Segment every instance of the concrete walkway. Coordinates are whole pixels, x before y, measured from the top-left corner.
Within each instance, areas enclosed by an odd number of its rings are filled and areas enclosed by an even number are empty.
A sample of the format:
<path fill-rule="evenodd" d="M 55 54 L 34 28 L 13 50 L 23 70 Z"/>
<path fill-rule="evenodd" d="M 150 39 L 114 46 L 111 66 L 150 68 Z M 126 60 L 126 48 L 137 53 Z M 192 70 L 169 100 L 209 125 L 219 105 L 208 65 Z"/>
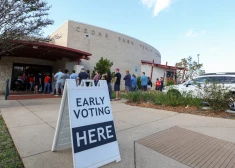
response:
<path fill-rule="evenodd" d="M 55 152 L 51 152 L 52 143 L 54 135 L 55 127 L 59 109 L 60 99 L 38 99 L 36 100 L 7 100 L 9 101 L 0 100 L 0 110 L 12 137 L 26 168 L 70 168 L 73 166 L 71 149 Z M 134 141 L 152 134 L 169 128 L 174 126 L 178 126 L 190 130 L 201 133 L 224 140 L 235 143 L 235 120 L 206 117 L 187 114 L 182 114 L 174 112 L 129 106 L 120 101 L 114 101 L 112 105 L 115 125 L 122 161 L 118 163 L 114 163 L 104 166 L 106 168 L 134 168 Z M 168 157 L 142 146 L 136 148 L 136 167 L 155 167 L 163 168 L 172 167 L 189 167 Z"/>

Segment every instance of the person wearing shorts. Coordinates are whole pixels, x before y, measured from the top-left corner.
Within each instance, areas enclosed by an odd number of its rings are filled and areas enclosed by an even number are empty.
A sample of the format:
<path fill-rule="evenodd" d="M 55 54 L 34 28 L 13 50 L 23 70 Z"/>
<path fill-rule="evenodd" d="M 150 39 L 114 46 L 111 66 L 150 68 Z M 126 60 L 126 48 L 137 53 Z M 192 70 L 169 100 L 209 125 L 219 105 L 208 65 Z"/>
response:
<path fill-rule="evenodd" d="M 115 75 L 114 84 L 114 90 L 116 93 L 116 99 L 114 100 L 120 100 L 120 86 L 121 80 L 120 82 L 121 78 L 121 75 L 119 71 L 121 70 L 118 68 L 116 68 L 115 71 L 116 71 Z"/>
<path fill-rule="evenodd" d="M 159 93 L 161 85 L 161 82 L 157 77 L 156 81 L 156 85 L 155 90 L 157 90 L 158 94 Z"/>

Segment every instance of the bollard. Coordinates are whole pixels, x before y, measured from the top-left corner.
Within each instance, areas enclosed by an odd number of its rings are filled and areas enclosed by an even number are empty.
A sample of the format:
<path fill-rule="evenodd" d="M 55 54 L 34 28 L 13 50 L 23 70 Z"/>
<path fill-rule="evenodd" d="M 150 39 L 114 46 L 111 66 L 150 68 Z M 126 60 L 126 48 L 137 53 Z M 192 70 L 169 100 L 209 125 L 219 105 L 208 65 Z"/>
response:
<path fill-rule="evenodd" d="M 5 100 L 7 100 L 9 95 L 9 79 L 7 79 L 6 84 L 5 98 Z"/>

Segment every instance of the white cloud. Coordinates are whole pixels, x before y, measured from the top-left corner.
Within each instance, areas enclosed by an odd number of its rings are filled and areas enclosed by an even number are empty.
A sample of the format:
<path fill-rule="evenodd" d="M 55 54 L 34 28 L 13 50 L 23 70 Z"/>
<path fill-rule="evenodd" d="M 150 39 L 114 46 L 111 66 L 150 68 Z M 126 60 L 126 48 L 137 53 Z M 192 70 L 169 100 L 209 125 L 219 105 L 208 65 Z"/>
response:
<path fill-rule="evenodd" d="M 156 16 L 160 13 L 158 12 L 160 12 L 166 8 L 169 7 L 172 1 L 173 0 L 141 0 L 142 4 L 148 8 L 152 8 L 153 6 L 154 10 L 153 15 Z"/>
<path fill-rule="evenodd" d="M 195 32 L 191 29 L 186 32 L 186 36 L 191 37 L 196 37 L 206 34 L 206 31 L 204 30 L 199 31 L 201 32 Z"/>

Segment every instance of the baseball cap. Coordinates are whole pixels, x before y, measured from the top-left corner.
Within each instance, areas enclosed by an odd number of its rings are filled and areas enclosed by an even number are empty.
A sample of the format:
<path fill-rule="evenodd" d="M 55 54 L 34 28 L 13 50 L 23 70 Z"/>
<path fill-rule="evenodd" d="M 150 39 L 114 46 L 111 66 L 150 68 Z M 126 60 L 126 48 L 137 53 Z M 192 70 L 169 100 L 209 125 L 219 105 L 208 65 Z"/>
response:
<path fill-rule="evenodd" d="M 115 70 L 119 71 L 121 69 L 117 68 Z"/>

